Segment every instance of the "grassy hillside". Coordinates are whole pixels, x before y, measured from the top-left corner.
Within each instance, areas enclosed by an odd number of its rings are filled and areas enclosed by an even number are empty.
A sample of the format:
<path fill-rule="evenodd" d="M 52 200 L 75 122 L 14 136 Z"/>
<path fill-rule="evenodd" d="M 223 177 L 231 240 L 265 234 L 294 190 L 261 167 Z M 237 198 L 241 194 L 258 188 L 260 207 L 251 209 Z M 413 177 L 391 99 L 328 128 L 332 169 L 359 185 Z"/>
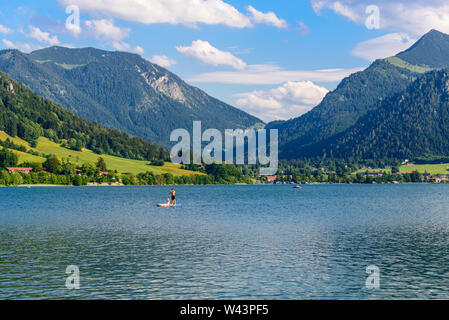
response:
<path fill-rule="evenodd" d="M 420 73 L 420 74 L 434 70 L 433 69 L 433 68 L 422 66 L 413 65 L 395 56 L 395 57 L 386 58 L 385 60 L 394 65 L 400 68 L 406 69 L 412 72 L 416 73 Z"/>
<path fill-rule="evenodd" d="M 15 150 L 9 150 L 11 151 L 17 155 L 18 155 L 19 163 L 20 164 L 26 162 L 38 162 L 42 163 L 45 162 L 46 158 L 19 151 Z M 4 149 L 2 148 L 4 147 L 0 146 L 0 150 Z"/>
<path fill-rule="evenodd" d="M 400 172 L 410 172 L 417 171 L 421 173 L 425 173 L 426 172 L 433 175 L 444 174 L 449 174 L 449 164 L 447 163 L 445 164 L 428 164 L 409 166 L 401 166 L 400 168 Z"/>
<path fill-rule="evenodd" d="M 186 175 L 201 174 L 199 173 L 180 169 L 180 166 L 170 163 L 166 163 L 163 167 L 149 166 L 148 161 L 132 160 L 103 154 L 99 155 L 87 149 L 83 149 L 82 151 L 76 151 L 64 148 L 59 144 L 55 143 L 44 137 L 40 137 L 37 142 L 37 146 L 33 149 L 29 144 L 29 143 L 17 137 L 12 137 L 0 130 L 0 140 L 4 141 L 9 138 L 14 144 L 25 146 L 27 149 L 47 155 L 55 155 L 63 159 L 68 159 L 73 163 L 77 165 L 82 165 L 85 163 L 95 163 L 98 159 L 101 156 L 105 161 L 109 170 L 116 170 L 122 174 L 129 173 L 134 174 L 143 173 L 149 171 L 157 175 L 165 173 L 170 173 L 176 176 Z M 28 162 L 40 162 L 42 163 L 47 159 L 23 152 L 13 150 L 19 157 L 19 163 Z"/>
<path fill-rule="evenodd" d="M 39 137 L 46 137 L 57 143 L 67 140 L 70 149 L 77 150 L 87 148 L 97 153 L 138 160 L 169 159 L 168 151 L 141 139 L 129 136 L 122 132 L 105 128 L 95 123 L 89 122 L 81 118 L 53 103 L 38 96 L 23 85 L 12 81 L 7 74 L 0 72 L 0 129 L 13 137 L 17 136 L 35 146 Z"/>
<path fill-rule="evenodd" d="M 412 172 L 416 171 L 423 174 L 424 173 L 428 173 L 434 176 L 434 175 L 438 175 L 442 174 L 446 175 L 449 174 L 449 163 L 444 163 L 446 164 L 434 164 L 412 165 L 404 165 L 399 167 L 400 172 L 405 173 Z M 381 171 L 391 173 L 390 169 L 362 169 L 355 172 L 356 173 L 365 173 L 366 171 L 373 172 L 379 172 Z"/>

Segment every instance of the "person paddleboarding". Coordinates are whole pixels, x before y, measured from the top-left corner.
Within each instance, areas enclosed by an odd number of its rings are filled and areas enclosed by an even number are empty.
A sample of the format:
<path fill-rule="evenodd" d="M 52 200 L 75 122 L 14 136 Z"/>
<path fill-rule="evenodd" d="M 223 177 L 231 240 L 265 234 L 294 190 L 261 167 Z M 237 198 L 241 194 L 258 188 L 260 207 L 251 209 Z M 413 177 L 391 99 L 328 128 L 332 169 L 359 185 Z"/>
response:
<path fill-rule="evenodd" d="M 170 199 L 171 201 L 171 205 L 176 206 L 175 190 L 175 188 L 172 188 L 169 195 L 169 205 L 170 203 Z"/>
<path fill-rule="evenodd" d="M 167 208 L 174 207 L 172 208 L 181 206 L 177 204 L 176 201 L 176 197 L 175 193 L 176 193 L 174 188 L 172 188 L 170 192 L 168 197 L 167 202 L 166 204 L 157 204 L 157 207 L 165 207 Z"/>

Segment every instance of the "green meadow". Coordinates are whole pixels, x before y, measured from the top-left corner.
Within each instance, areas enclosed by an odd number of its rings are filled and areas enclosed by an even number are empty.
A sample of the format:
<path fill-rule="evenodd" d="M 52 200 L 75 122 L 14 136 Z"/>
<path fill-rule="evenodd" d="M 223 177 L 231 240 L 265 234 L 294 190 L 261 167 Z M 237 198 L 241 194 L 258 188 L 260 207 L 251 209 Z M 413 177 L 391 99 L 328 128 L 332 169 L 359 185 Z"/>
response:
<path fill-rule="evenodd" d="M 421 173 L 426 173 L 426 172 L 432 175 L 446 174 L 447 176 L 449 173 L 449 163 L 444 163 L 446 164 L 433 164 L 411 165 L 404 165 L 399 167 L 400 172 L 405 173 L 417 171 Z M 379 172 L 379 171 L 391 173 L 390 169 L 362 169 L 355 172 L 356 173 L 365 173 L 366 171 L 373 172 Z"/>
<path fill-rule="evenodd" d="M 81 151 L 76 151 L 65 148 L 58 144 L 43 137 L 38 138 L 37 148 L 30 147 L 29 143 L 17 137 L 11 137 L 4 132 L 0 130 L 0 140 L 4 141 L 8 138 L 16 144 L 25 146 L 28 150 L 32 150 L 47 155 L 55 155 L 62 159 L 67 159 L 71 162 L 77 165 L 82 165 L 85 163 L 96 163 L 99 157 L 101 157 L 105 160 L 108 170 L 116 170 L 122 174 L 137 174 L 149 171 L 157 175 L 166 173 L 170 173 L 176 176 L 200 174 L 200 173 L 180 169 L 180 165 L 169 163 L 167 163 L 163 166 L 150 166 L 148 161 L 133 160 L 102 154 L 103 155 L 96 154 L 90 150 L 84 149 Z M 19 156 L 19 163 L 28 162 L 39 162 L 43 163 L 46 159 L 45 158 L 14 150 L 11 150 Z"/>
<path fill-rule="evenodd" d="M 433 175 L 444 174 L 449 174 L 449 163 L 444 163 L 446 164 L 430 164 L 403 166 L 400 167 L 400 171 L 403 172 L 410 172 L 417 171 L 421 173 L 425 173 L 426 172 Z"/>

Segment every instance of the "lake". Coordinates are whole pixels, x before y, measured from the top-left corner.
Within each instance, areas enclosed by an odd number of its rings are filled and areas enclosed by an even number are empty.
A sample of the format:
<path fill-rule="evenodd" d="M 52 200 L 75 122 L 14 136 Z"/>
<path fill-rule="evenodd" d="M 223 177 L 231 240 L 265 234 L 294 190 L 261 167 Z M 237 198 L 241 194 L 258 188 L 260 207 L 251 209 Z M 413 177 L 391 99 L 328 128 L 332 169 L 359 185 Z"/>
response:
<path fill-rule="evenodd" d="M 306 185 L 301 191 L 288 185 L 232 186 L 176 186 L 177 201 L 183 206 L 175 209 L 156 208 L 156 203 L 165 202 L 171 188 L 158 186 L 140 187 L 65 187 L 0 188 L 0 299 L 329 299 L 432 299 L 449 298 L 449 185 L 417 185 Z M 80 289 L 72 290 L 66 289 L 66 267 L 76 265 L 80 272 Z M 366 289 L 367 265 L 379 268 L 379 289 Z"/>

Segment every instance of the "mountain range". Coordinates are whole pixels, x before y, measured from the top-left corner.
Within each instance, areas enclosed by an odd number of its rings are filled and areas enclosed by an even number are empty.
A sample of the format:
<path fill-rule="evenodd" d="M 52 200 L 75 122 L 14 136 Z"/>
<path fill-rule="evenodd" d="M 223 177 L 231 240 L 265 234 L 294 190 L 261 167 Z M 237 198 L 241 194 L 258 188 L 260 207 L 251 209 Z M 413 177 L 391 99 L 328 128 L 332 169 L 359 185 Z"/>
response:
<path fill-rule="evenodd" d="M 426 73 L 411 84 L 405 91 L 385 99 L 378 104 L 376 108 L 362 116 L 355 124 L 343 132 L 308 148 L 308 154 L 317 157 L 327 156 L 331 158 L 345 159 L 349 161 L 367 159 L 381 160 L 404 159 L 416 159 L 420 158 L 429 159 L 437 158 L 441 159 L 446 158 L 449 154 L 449 69 L 445 68 Z"/>
<path fill-rule="evenodd" d="M 48 100 L 42 98 L 21 84 L 11 80 L 9 76 L 0 71 L 0 130 L 12 137 L 18 137 L 28 142 L 32 147 L 36 147 L 38 138 L 43 137 L 47 138 L 54 142 L 59 143 L 63 142 L 67 148 L 79 151 L 87 148 L 98 154 L 104 154 L 138 160 L 165 160 L 169 158 L 169 151 L 136 137 L 131 137 L 121 131 L 109 129 L 95 123 L 89 122 Z"/>
<path fill-rule="evenodd" d="M 343 80 L 334 91 L 328 93 L 321 103 L 306 114 L 294 119 L 269 123 L 266 129 L 279 129 L 280 157 L 286 159 L 317 158 L 337 158 L 349 160 L 380 159 L 431 158 L 449 156 L 447 129 L 449 122 L 448 102 L 449 66 L 449 35 L 432 29 L 407 50 L 392 57 L 376 60 L 365 70 L 351 75 Z M 0 51 L 0 69 L 41 96 L 55 102 L 86 119 L 165 146 L 169 145 L 169 133 L 176 128 L 190 129 L 194 120 L 201 120 L 205 126 L 220 129 L 254 127 L 264 125 L 259 119 L 209 96 L 202 91 L 189 85 L 167 70 L 149 62 L 137 55 L 123 52 L 110 52 L 91 48 L 77 49 L 52 47 L 25 54 L 13 49 Z M 81 135 L 76 135 L 75 139 L 95 150 L 103 151 L 111 147 L 95 145 L 96 140 L 83 139 Z"/>
<path fill-rule="evenodd" d="M 88 120 L 96 122 L 107 127 L 121 130 L 127 133 L 167 147 L 170 145 L 169 136 L 172 130 L 179 128 L 191 129 L 194 120 L 201 120 L 206 127 L 222 130 L 229 128 L 240 129 L 264 125 L 261 120 L 214 98 L 197 88 L 190 86 L 177 76 L 165 69 L 144 59 L 136 54 L 121 52 L 112 52 L 91 48 L 74 49 L 61 47 L 51 47 L 26 54 L 14 49 L 0 51 L 0 70 L 9 74 L 12 79 L 22 83 L 39 95 L 54 102 Z"/>
<path fill-rule="evenodd" d="M 436 30 L 432 30 L 426 34 L 409 49 L 393 57 L 377 60 L 365 70 L 351 75 L 343 80 L 334 91 L 328 93 L 319 105 L 303 116 L 288 121 L 268 123 L 267 128 L 279 128 L 280 146 L 280 153 L 283 158 L 291 159 L 296 158 L 324 157 L 358 158 L 362 157 L 376 158 L 388 156 L 379 144 L 371 144 L 367 142 L 366 137 L 377 132 L 373 127 L 364 125 L 368 121 L 387 117 L 392 109 L 396 102 L 390 98 L 403 95 L 409 97 L 414 88 L 409 86 L 416 81 L 422 81 L 427 72 L 444 68 L 449 66 L 449 36 Z M 439 153 L 444 152 L 428 145 L 422 146 L 415 151 L 411 151 L 415 147 L 401 145 L 391 149 L 391 156 L 417 155 L 424 150 L 429 154 L 432 150 Z M 413 110 L 405 108 L 401 111 L 404 117 Z M 396 139 L 406 144 L 408 140 L 403 136 Z M 357 149 L 355 145 L 364 146 L 364 151 Z M 428 128 L 429 132 L 421 131 L 421 134 L 428 134 L 433 128 Z M 408 114 L 409 118 L 414 118 L 413 114 Z M 401 130 L 401 135 L 409 134 Z M 422 84 L 421 89 L 425 90 L 426 86 Z M 374 132 L 368 132 L 364 130 L 374 130 Z M 400 108 L 395 111 L 401 113 Z M 449 154 L 449 149 L 444 153 Z M 403 124 L 399 122 L 398 127 Z"/>

